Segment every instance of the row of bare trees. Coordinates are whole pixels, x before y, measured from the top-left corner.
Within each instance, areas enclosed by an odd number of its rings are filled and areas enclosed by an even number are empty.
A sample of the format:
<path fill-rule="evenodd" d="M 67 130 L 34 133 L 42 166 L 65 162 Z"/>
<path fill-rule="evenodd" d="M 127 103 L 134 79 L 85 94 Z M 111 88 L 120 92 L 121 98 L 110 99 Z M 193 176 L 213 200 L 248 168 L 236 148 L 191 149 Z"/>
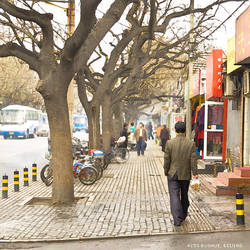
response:
<path fill-rule="evenodd" d="M 35 72 L 30 70 L 27 65 L 22 62 L 18 59 L 13 57 L 7 58 L 0 58 L 0 87 L 1 91 L 0 96 L 0 109 L 11 104 L 17 104 L 31 106 L 39 109 L 43 109 L 43 100 L 39 93 L 35 90 L 38 78 Z"/>
<path fill-rule="evenodd" d="M 232 0 L 212 0 L 207 2 L 203 1 L 203 6 L 191 8 L 193 0 L 176 1 L 170 0 L 113 0 L 108 8 L 98 20 L 96 14 L 99 5 L 108 1 L 96 0 L 80 0 L 80 20 L 72 36 L 65 40 L 58 41 L 58 27 L 53 20 L 53 14 L 43 11 L 39 7 L 39 1 L 16 0 L 12 3 L 6 0 L 0 0 L 0 24 L 10 29 L 12 37 L 2 39 L 0 47 L 0 57 L 16 57 L 22 60 L 40 76 L 37 89 L 43 97 L 48 115 L 51 134 L 54 182 L 52 195 L 54 203 L 65 203 L 74 201 L 74 189 L 72 171 L 72 149 L 67 100 L 67 92 L 70 81 L 75 77 L 78 85 L 80 98 L 88 116 L 90 132 L 90 138 L 93 146 L 98 146 L 98 139 L 100 128 L 98 116 L 102 109 L 102 132 L 104 148 L 108 151 L 110 146 L 111 126 L 112 117 L 117 114 L 120 103 L 141 90 L 139 82 L 149 77 L 160 68 L 174 69 L 183 68 L 188 61 L 188 57 L 190 53 L 189 38 L 190 32 L 194 33 L 195 38 L 192 42 L 192 49 L 197 48 L 208 32 L 213 26 L 219 6 Z M 188 20 L 191 13 L 195 13 L 195 27 L 190 31 Z M 103 48 L 103 41 L 110 35 L 114 38 L 107 49 Z M 96 70 L 93 64 L 100 59 L 103 63 L 102 70 Z M 87 92 L 91 93 L 93 98 L 89 101 Z M 244 2 L 244 0 L 234 0 L 234 2 Z"/>

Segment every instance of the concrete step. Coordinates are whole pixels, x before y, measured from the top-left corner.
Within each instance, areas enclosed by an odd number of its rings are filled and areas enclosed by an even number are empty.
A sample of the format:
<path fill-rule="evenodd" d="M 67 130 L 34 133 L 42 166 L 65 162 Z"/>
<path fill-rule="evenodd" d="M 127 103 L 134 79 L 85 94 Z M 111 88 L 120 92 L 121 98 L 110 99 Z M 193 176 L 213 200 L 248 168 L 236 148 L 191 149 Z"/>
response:
<path fill-rule="evenodd" d="M 237 186 L 241 187 L 245 186 L 250 187 L 250 177 L 243 177 L 239 175 L 234 172 L 233 173 L 229 172 L 229 173 L 224 172 L 222 173 L 218 173 L 218 174 L 217 178 L 222 182 L 228 185 L 229 186 Z"/>
<path fill-rule="evenodd" d="M 227 185 L 230 183 L 226 183 L 226 179 L 220 178 L 205 178 L 204 182 L 203 183 L 209 190 L 217 196 L 224 195 L 234 195 L 239 192 L 249 195 L 250 193 L 250 187 L 239 188 L 235 186 L 231 186 Z"/>
<path fill-rule="evenodd" d="M 210 191 L 216 195 L 217 195 L 217 189 L 220 187 L 226 187 L 228 186 L 226 182 L 228 181 L 224 179 L 214 178 L 205 178 L 204 183 L 204 184 Z"/>
<path fill-rule="evenodd" d="M 244 177 L 250 177 L 250 166 L 246 166 L 248 167 L 235 167 L 234 169 L 234 173 L 239 176 Z"/>
<path fill-rule="evenodd" d="M 217 178 L 228 178 L 233 174 L 235 173 L 229 172 L 220 172 L 217 174 Z"/>
<path fill-rule="evenodd" d="M 236 175 L 231 175 L 228 180 L 228 185 L 231 186 L 246 187 L 250 187 L 250 177 L 243 177 Z"/>

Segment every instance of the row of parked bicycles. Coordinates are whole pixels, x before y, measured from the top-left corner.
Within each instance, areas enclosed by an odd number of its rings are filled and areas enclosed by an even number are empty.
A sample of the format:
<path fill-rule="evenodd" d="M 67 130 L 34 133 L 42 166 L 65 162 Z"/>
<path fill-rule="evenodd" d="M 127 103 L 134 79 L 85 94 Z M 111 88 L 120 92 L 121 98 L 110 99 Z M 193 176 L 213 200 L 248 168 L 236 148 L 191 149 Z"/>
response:
<path fill-rule="evenodd" d="M 77 138 L 73 138 L 72 142 L 73 156 L 73 165 L 72 169 L 74 178 L 79 179 L 79 181 L 85 185 L 92 185 L 97 181 L 102 178 L 104 170 L 106 169 L 111 162 L 122 163 L 120 164 L 127 162 L 129 158 L 129 150 L 126 148 L 119 147 L 119 141 L 115 143 L 112 148 L 111 152 L 106 153 L 102 151 L 96 150 L 89 150 L 88 146 L 88 142 L 82 141 Z M 53 171 L 51 161 L 51 156 L 49 153 L 46 157 L 48 163 L 42 169 L 40 173 L 41 180 L 45 183 L 46 186 L 50 186 L 53 182 Z"/>

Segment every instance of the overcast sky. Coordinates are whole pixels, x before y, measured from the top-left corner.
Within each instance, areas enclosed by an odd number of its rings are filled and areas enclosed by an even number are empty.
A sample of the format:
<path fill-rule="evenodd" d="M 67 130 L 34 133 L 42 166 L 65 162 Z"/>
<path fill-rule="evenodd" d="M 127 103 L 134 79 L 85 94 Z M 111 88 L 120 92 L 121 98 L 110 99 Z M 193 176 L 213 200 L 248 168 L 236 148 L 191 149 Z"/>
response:
<path fill-rule="evenodd" d="M 225 23 L 226 24 L 217 30 L 213 35 L 213 36 L 216 41 L 216 45 L 220 48 L 226 49 L 227 40 L 231 38 L 234 35 L 235 31 L 235 20 L 250 4 L 249 2 L 244 5 L 244 6 Z M 225 9 L 221 8 L 219 12 L 219 15 L 217 16 L 219 20 L 224 21 L 240 4 L 241 3 L 231 2 L 224 5 Z M 56 8 L 52 7 L 44 4 L 41 5 L 48 10 L 48 7 L 50 11 L 53 11 L 55 19 L 56 20 L 64 25 L 67 21 L 66 14 L 63 10 L 64 9 Z M 101 2 L 101 3 L 98 7 L 97 16 L 100 17 L 102 16 L 102 12 L 104 12 L 107 10 L 114 0 L 105 0 Z M 206 5 L 213 0 L 195 0 L 195 6 L 203 6 L 205 3 Z M 79 19 L 79 0 L 76 0 L 76 24 Z M 68 4 L 62 4 L 58 3 L 57 5 L 58 5 L 62 6 L 66 8 Z M 185 2 L 185 0 L 176 0 L 175 1 Z M 119 22 L 123 22 L 122 20 Z"/>

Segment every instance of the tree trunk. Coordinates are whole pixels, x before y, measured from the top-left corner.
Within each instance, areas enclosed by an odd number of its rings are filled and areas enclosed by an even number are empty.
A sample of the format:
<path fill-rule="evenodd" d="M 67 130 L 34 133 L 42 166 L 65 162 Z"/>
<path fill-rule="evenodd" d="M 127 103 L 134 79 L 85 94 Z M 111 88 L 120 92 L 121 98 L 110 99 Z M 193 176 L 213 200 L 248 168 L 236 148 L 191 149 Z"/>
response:
<path fill-rule="evenodd" d="M 48 76 L 47 80 L 41 80 L 38 85 L 37 89 L 43 96 L 45 103 L 46 111 L 48 115 L 49 127 L 50 127 L 51 149 L 52 156 L 53 178 L 52 199 L 54 204 L 59 204 L 72 203 L 74 200 L 74 186 L 72 168 L 73 164 L 72 155 L 72 141 L 70 128 L 68 107 L 67 100 L 67 92 L 68 86 L 73 75 L 65 69 L 63 70 L 53 71 L 50 75 L 48 69 Z"/>
<path fill-rule="evenodd" d="M 100 149 L 100 106 L 98 105 L 94 106 L 92 106 L 90 112 L 86 112 L 88 117 L 88 121 L 89 139 L 89 149 Z"/>
<path fill-rule="evenodd" d="M 111 135 L 112 125 L 112 114 L 113 116 L 111 98 L 111 94 L 106 94 L 103 96 L 102 111 L 102 131 L 103 147 L 105 152 L 109 152 L 111 149 L 111 139 L 112 133 Z"/>
<path fill-rule="evenodd" d="M 77 79 L 78 91 L 78 95 L 81 103 L 84 108 L 85 111 L 88 118 L 88 122 L 89 140 L 89 149 L 94 149 L 92 148 L 99 149 L 100 147 L 100 106 L 99 102 L 94 100 L 90 101 L 88 101 L 87 90 L 85 85 L 81 83 L 81 76 Z"/>
<path fill-rule="evenodd" d="M 113 128 L 112 131 L 114 132 L 113 136 L 114 136 L 116 140 L 120 137 L 120 133 L 123 127 L 123 126 L 124 121 L 123 116 L 120 102 L 119 104 L 113 105 L 114 115 L 114 119 L 112 121 Z"/>

